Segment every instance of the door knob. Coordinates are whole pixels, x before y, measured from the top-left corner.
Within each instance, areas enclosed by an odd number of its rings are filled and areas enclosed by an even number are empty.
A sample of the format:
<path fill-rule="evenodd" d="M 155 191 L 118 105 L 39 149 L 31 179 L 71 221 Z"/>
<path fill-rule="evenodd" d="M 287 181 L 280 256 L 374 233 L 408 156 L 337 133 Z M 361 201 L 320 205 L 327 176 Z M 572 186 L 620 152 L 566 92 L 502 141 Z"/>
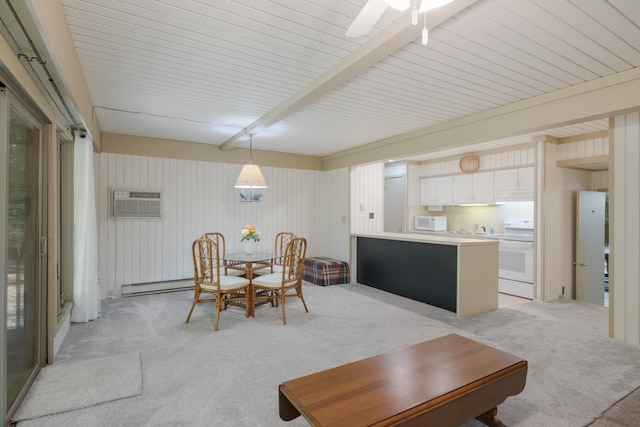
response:
<path fill-rule="evenodd" d="M 579 266 L 587 266 L 587 263 L 585 262 L 581 262 L 580 261 Z"/>

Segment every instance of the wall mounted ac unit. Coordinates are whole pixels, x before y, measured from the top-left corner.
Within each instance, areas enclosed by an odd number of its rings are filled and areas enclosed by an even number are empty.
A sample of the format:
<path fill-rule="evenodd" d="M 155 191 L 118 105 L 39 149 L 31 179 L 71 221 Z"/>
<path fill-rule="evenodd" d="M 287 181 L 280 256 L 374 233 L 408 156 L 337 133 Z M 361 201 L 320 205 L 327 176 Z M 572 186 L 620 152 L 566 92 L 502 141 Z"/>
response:
<path fill-rule="evenodd" d="M 162 218 L 162 193 L 159 191 L 133 190 L 113 189 L 112 211 L 113 217 L 117 219 L 144 218 L 158 219 Z"/>

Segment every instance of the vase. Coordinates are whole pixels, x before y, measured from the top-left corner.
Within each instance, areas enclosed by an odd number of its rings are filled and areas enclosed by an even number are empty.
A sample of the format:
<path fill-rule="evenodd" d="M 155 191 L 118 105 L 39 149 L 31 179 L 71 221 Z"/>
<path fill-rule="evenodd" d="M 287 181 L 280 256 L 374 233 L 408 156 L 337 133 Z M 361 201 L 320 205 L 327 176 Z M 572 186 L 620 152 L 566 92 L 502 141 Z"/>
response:
<path fill-rule="evenodd" d="M 256 242 L 253 240 L 250 239 L 245 242 L 245 254 L 250 255 L 255 253 L 256 251 Z"/>

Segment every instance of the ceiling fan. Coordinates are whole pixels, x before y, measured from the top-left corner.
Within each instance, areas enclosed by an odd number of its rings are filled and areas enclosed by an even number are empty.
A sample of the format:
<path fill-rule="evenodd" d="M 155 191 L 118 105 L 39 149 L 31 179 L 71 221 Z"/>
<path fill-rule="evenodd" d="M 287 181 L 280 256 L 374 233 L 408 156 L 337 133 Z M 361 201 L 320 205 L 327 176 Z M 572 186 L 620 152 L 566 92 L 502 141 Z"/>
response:
<path fill-rule="evenodd" d="M 368 34 L 386 10 L 387 6 L 400 11 L 404 11 L 412 6 L 412 24 L 417 26 L 419 14 L 447 4 L 454 0 L 421 0 L 419 9 L 417 6 L 418 0 L 368 0 L 361 11 L 346 32 L 347 37 L 359 37 Z M 428 39 L 426 25 L 426 21 L 423 31 L 422 41 L 425 45 Z"/>

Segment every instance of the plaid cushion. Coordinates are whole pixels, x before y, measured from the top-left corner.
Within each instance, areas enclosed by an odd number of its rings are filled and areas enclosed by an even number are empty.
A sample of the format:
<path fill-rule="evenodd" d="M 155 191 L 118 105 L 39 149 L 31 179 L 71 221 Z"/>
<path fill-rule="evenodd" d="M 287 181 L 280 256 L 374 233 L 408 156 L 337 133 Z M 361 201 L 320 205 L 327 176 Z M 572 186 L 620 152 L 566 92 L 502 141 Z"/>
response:
<path fill-rule="evenodd" d="M 347 283 L 351 282 L 350 281 L 349 263 L 325 257 L 309 257 L 304 260 L 304 280 L 319 285 L 324 286 Z"/>

